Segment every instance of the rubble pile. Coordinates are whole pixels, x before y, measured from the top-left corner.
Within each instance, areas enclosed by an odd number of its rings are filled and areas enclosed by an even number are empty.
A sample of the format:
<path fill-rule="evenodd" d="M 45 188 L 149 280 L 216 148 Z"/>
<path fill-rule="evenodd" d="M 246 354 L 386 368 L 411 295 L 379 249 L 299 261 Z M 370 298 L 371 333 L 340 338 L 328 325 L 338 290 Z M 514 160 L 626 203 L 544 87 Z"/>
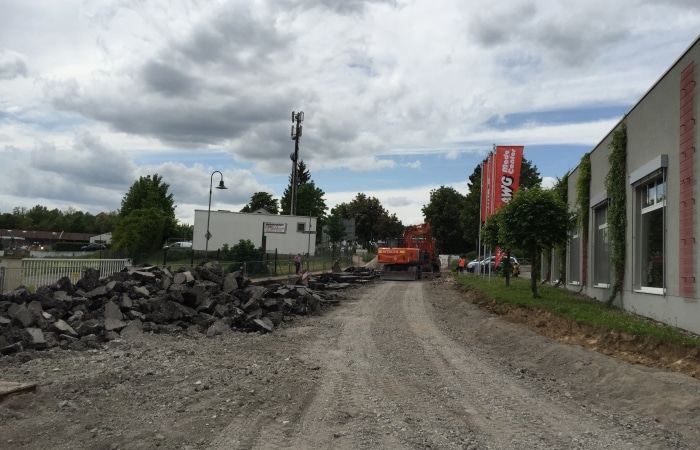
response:
<path fill-rule="evenodd" d="M 337 303 L 337 290 L 375 279 L 373 271 L 352 269 L 346 272 L 327 274 L 309 280 L 309 286 L 268 281 L 264 285 L 255 284 L 240 272 L 224 273 L 219 262 L 204 261 L 195 267 L 182 267 L 176 273 L 156 267 L 128 268 L 101 281 L 98 270 L 88 269 L 74 286 L 67 276 L 52 285 L 38 288 L 34 294 L 23 287 L 0 296 L 0 354 L 9 354 L 29 350 L 41 350 L 57 347 L 81 350 L 122 343 L 146 332 L 165 333 L 194 328 L 211 336 L 230 330 L 269 332 L 294 316 L 318 313 L 324 305 Z"/>

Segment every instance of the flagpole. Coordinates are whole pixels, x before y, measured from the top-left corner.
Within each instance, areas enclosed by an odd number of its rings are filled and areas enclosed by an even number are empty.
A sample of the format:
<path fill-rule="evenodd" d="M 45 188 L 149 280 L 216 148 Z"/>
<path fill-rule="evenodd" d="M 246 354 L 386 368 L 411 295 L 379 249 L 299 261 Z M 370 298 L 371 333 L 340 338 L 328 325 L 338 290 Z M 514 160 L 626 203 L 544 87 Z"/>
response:
<path fill-rule="evenodd" d="M 481 236 L 480 236 L 482 224 L 483 209 L 486 205 L 483 205 L 484 191 L 483 192 L 485 176 L 484 171 L 484 164 L 483 159 L 480 165 L 481 169 L 481 176 L 480 207 L 478 221 L 479 226 L 478 227 L 477 256 L 477 266 L 480 273 L 481 269 Z"/>

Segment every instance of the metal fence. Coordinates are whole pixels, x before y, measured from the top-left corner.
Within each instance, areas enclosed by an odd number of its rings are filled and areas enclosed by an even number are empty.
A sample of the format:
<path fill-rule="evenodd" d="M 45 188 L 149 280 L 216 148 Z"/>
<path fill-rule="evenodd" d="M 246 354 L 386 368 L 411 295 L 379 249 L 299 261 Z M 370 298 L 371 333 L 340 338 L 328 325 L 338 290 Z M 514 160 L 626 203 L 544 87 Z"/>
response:
<path fill-rule="evenodd" d="M 20 260 L 6 259 L 0 271 L 0 291 L 4 293 L 22 286 L 32 289 L 54 283 L 63 277 L 68 277 L 74 285 L 83 275 L 86 269 L 95 269 L 99 271 L 101 278 L 105 278 L 131 265 L 131 261 L 127 259 L 58 259 L 24 258 Z"/>
<path fill-rule="evenodd" d="M 170 253 L 156 264 L 176 270 L 182 266 L 192 266 L 197 264 L 202 260 L 207 259 L 219 262 L 226 273 L 239 270 L 246 276 L 252 278 L 260 278 L 295 274 L 294 255 L 268 253 L 261 259 L 255 259 L 244 261 L 225 258 L 222 254 L 215 252 L 210 252 L 207 258 L 202 252 L 187 250 L 189 251 L 181 251 L 180 255 Z M 355 266 L 364 264 L 364 260 L 356 255 L 342 255 L 318 254 L 310 257 L 302 256 L 302 264 L 301 268 L 313 272 L 324 272 L 331 271 L 334 265 L 338 264 L 343 269 L 349 266 Z"/>
<path fill-rule="evenodd" d="M 166 252 L 141 253 L 131 258 L 107 258 L 108 252 L 100 252 L 97 258 L 26 258 L 20 259 L 4 258 L 0 267 L 0 293 L 5 293 L 23 285 L 31 290 L 43 286 L 52 284 L 67 275 L 74 285 L 83 275 L 85 270 L 90 268 L 99 270 L 101 278 L 105 278 L 129 266 L 151 265 L 170 268 L 176 270 L 183 266 L 193 266 L 205 259 L 218 261 L 226 273 L 239 270 L 247 277 L 258 278 L 292 275 L 296 273 L 293 254 L 281 254 L 267 253 L 262 260 L 234 261 L 222 258 L 223 254 L 216 251 L 210 252 L 207 256 L 203 252 L 187 250 Z M 352 266 L 363 265 L 366 259 L 374 255 L 361 256 L 350 254 L 320 253 L 311 257 L 302 256 L 302 268 L 312 272 L 330 272 L 336 264 L 342 269 Z"/>

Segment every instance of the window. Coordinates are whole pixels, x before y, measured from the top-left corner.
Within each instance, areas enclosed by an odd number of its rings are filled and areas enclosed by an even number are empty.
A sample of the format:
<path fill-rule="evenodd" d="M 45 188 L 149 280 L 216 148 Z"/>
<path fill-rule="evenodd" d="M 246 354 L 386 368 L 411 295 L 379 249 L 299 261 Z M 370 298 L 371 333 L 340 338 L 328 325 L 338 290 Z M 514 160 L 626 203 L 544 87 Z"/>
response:
<path fill-rule="evenodd" d="M 305 232 L 306 228 L 306 223 L 302 222 L 298 222 L 297 225 L 297 232 Z"/>
<path fill-rule="evenodd" d="M 664 248 L 665 237 L 664 214 L 666 202 L 666 183 L 661 173 L 658 177 L 651 179 L 636 187 L 636 192 L 639 208 L 639 212 L 637 216 L 638 229 L 636 246 L 638 258 L 637 286 L 643 290 L 662 293 L 665 286 L 664 280 L 665 246 Z"/>
<path fill-rule="evenodd" d="M 569 279 L 569 284 L 580 285 L 581 267 L 581 241 L 578 229 L 577 230 L 571 233 L 569 245 L 569 268 L 567 272 Z"/>
<path fill-rule="evenodd" d="M 606 202 L 594 210 L 594 228 L 593 257 L 593 280 L 594 284 L 600 287 L 609 287 L 610 281 L 610 260 L 607 215 L 608 209 Z"/>

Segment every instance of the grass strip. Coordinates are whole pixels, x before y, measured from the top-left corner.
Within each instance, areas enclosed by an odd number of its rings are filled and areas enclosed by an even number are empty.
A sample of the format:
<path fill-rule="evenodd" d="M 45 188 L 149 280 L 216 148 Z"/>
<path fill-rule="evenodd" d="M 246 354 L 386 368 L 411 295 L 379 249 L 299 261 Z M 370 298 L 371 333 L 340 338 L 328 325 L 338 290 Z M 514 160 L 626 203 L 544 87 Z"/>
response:
<path fill-rule="evenodd" d="M 476 290 L 490 300 L 528 309 L 541 309 L 576 323 L 588 325 L 607 331 L 625 332 L 635 336 L 646 337 L 659 343 L 671 343 L 700 348 L 700 336 L 646 318 L 615 307 L 608 307 L 605 303 L 564 288 L 547 285 L 538 285 L 539 298 L 533 298 L 530 288 L 530 280 L 516 278 L 512 278 L 510 287 L 506 287 L 504 278 L 499 276 L 485 277 L 474 275 L 456 276 L 457 283 L 462 285 L 468 290 Z"/>

